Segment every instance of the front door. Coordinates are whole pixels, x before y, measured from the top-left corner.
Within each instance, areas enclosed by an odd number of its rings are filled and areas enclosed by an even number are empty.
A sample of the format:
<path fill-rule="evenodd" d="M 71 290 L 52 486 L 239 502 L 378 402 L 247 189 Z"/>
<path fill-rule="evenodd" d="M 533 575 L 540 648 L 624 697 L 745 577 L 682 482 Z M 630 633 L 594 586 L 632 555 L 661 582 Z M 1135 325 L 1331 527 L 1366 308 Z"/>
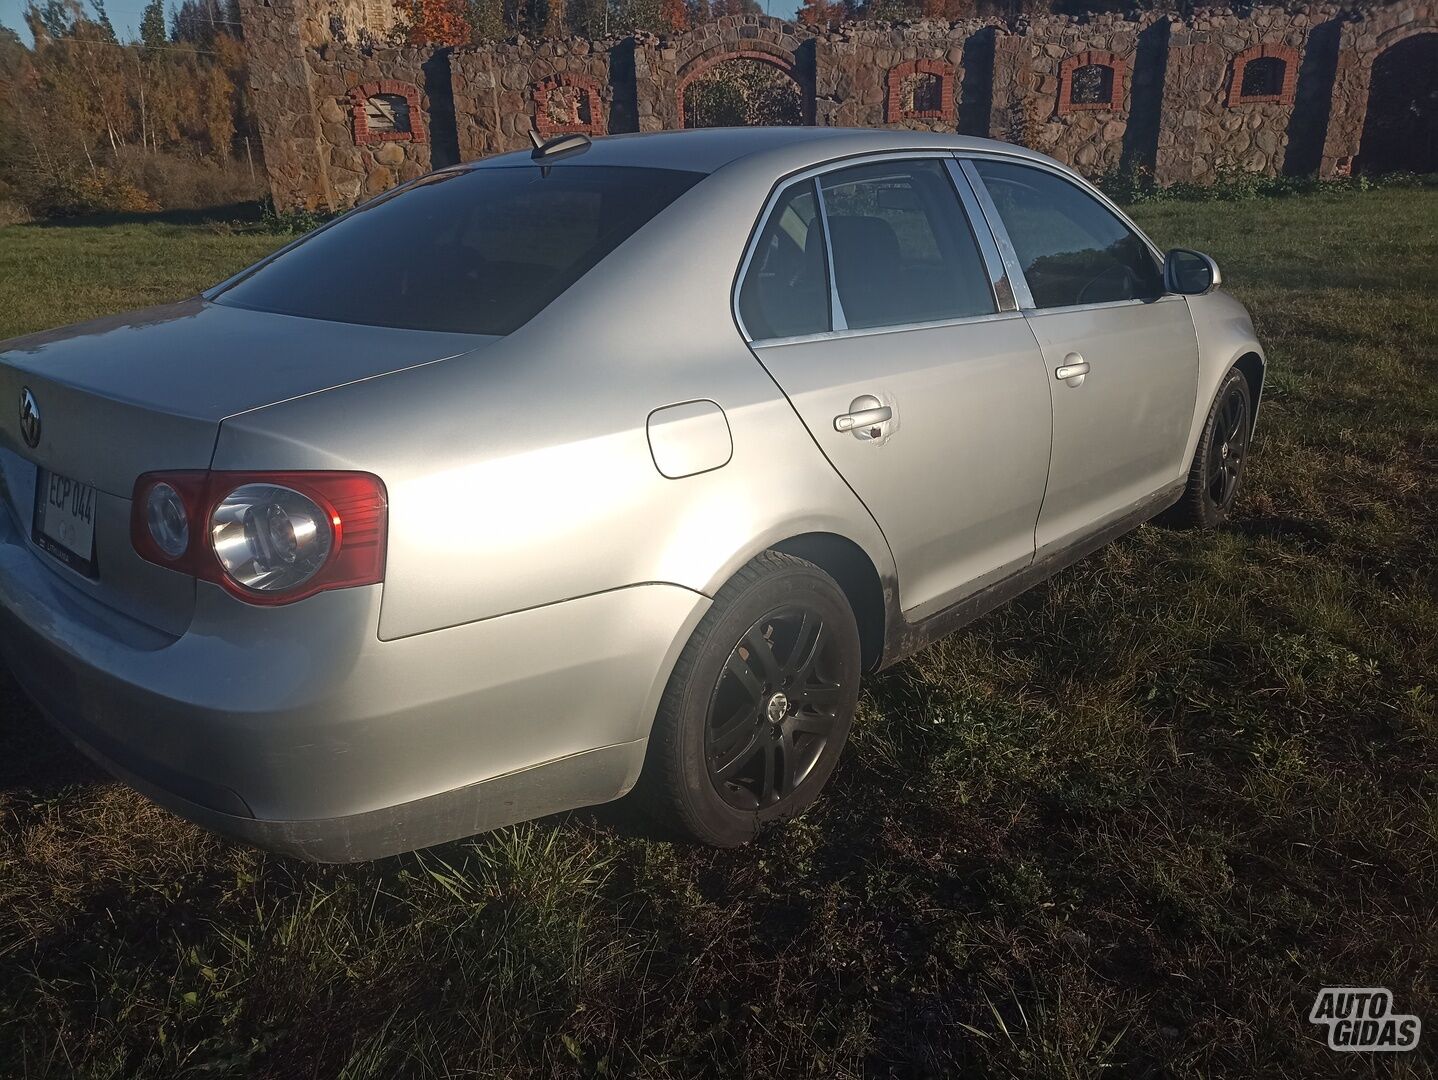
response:
<path fill-rule="evenodd" d="M 897 566 L 901 606 L 912 619 L 919 619 L 1029 564 L 1050 454 L 1050 403 L 1044 361 L 1021 314 L 998 310 L 991 267 L 962 207 L 945 159 L 881 160 L 831 171 L 793 184 L 777 199 L 749 263 L 740 295 L 740 314 L 759 358 L 787 394 L 820 448 L 869 509 L 889 542 Z"/>
<path fill-rule="evenodd" d="M 1007 235 L 1005 239 L 1022 274 L 1021 301 L 1043 353 L 1053 409 L 1053 442 L 1047 489 L 1036 532 L 1037 552 L 1062 547 L 1118 517 L 1186 474 L 1186 442 L 1196 403 L 1198 359 L 1196 335 L 1184 297 L 1164 294 L 1161 267 L 1148 245 L 1103 203 L 1065 177 L 1045 169 L 997 159 L 975 158 L 967 166 L 981 179 Z"/>

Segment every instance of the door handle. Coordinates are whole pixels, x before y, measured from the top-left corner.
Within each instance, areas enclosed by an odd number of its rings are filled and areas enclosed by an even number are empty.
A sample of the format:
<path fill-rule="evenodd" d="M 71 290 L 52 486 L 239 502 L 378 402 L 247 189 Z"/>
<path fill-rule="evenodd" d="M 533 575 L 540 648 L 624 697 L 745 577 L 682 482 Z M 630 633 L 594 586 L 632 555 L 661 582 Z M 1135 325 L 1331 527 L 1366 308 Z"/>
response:
<path fill-rule="evenodd" d="M 848 432 L 858 428 L 872 427 L 890 420 L 893 414 L 891 407 L 877 404 L 877 399 L 866 396 L 851 403 L 851 412 L 838 416 L 834 420 L 834 429 L 839 432 Z M 867 405 L 869 401 L 875 402 L 872 406 Z"/>
<path fill-rule="evenodd" d="M 1083 378 L 1090 370 L 1090 364 L 1079 354 L 1074 352 L 1064 356 L 1065 363 L 1055 369 L 1055 378 L 1064 381 L 1070 386 L 1076 386 L 1081 385 Z"/>

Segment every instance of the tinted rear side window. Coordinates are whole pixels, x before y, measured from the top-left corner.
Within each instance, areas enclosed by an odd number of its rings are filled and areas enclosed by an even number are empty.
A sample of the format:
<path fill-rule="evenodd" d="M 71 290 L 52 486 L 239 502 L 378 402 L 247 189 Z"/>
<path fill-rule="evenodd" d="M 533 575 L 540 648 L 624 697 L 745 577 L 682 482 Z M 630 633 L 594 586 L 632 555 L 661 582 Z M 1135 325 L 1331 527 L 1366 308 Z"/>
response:
<path fill-rule="evenodd" d="M 823 231 L 818 221 L 817 202 L 812 181 L 806 181 L 785 193 L 771 213 L 754 252 L 740 292 L 740 310 L 746 329 L 755 340 L 819 333 L 830 330 L 829 289 Z"/>
<path fill-rule="evenodd" d="M 344 322 L 438 331 L 503 335 L 524 324 L 704 175 L 694 172 L 637 168 L 568 166 L 548 169 L 525 166 L 483 168 L 438 174 L 357 211 L 241 279 L 216 298 L 219 303 L 277 313 Z"/>
<path fill-rule="evenodd" d="M 849 328 L 882 327 L 986 315 L 996 311 L 994 296 L 985 265 L 944 166 L 935 160 L 865 164 L 821 177 L 826 226 L 830 237 L 838 296 Z"/>

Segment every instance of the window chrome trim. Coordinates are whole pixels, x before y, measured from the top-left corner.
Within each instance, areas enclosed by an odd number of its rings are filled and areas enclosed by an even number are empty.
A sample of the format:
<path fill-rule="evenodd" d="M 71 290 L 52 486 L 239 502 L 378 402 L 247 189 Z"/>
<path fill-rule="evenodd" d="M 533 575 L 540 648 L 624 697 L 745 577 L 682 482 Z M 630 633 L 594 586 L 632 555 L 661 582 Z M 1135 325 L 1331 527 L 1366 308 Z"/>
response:
<path fill-rule="evenodd" d="M 1037 308 L 1026 310 L 1023 314 L 1035 318 L 1041 318 L 1047 315 L 1075 313 L 1130 307 L 1143 307 L 1163 303 L 1183 302 L 1183 295 L 1165 293 L 1152 300 L 1134 299 L 1100 302 L 1049 308 Z"/>
<path fill-rule="evenodd" d="M 778 338 L 768 338 L 748 342 L 754 350 L 816 342 L 868 337 L 886 334 L 901 333 L 1018 319 L 1023 318 L 1023 313 L 1016 310 L 1009 310 L 990 314 L 942 320 L 837 330 Z"/>
<path fill-rule="evenodd" d="M 1168 290 L 1162 271 L 1166 257 L 1148 236 L 1100 191 L 1088 182 L 1046 162 L 1019 155 L 962 151 L 954 155 L 974 188 L 1013 278 L 1022 285 L 1014 290 L 1020 295 L 1019 306 L 1026 313 L 1040 314 L 1052 312 L 1097 310 L 1121 305 L 1153 303 L 1182 296 Z M 1145 245 L 1159 267 L 1163 290 L 1155 300 L 1134 299 L 1099 303 L 1038 308 L 1034 306 L 1031 292 L 1007 232 L 984 182 L 975 165 L 978 160 L 999 160 L 1049 174 L 1094 199 Z"/>
<path fill-rule="evenodd" d="M 831 333 L 848 329 L 847 320 L 838 291 L 833 252 L 828 229 L 827 211 L 821 184 L 815 176 L 808 180 L 816 199 L 816 211 L 826 256 L 826 270 L 829 289 Z M 765 218 L 766 226 L 769 218 Z"/>
<path fill-rule="evenodd" d="M 950 180 L 959 196 L 963 211 L 988 271 L 991 288 L 999 312 L 1018 310 L 1019 306 L 1008 269 L 998 248 L 995 237 L 972 186 L 958 159 L 950 158 L 945 163 Z"/>
<path fill-rule="evenodd" d="M 1019 259 L 990 194 L 980 175 L 976 171 L 973 159 L 956 155 L 958 164 L 972 190 L 981 210 L 982 215 L 993 237 L 1005 268 L 1018 309 L 1026 312 L 1035 310 L 1033 298 Z"/>
<path fill-rule="evenodd" d="M 958 152 L 950 149 L 925 149 L 881 151 L 833 159 L 795 172 L 779 179 L 757 218 L 731 290 L 731 314 L 745 342 L 754 347 L 776 343 L 819 339 L 849 332 L 846 324 L 843 330 L 833 330 L 835 320 L 831 311 L 831 330 L 819 333 L 788 338 L 755 338 L 745 324 L 740 309 L 740 294 L 763 232 L 776 205 L 793 186 L 812 180 L 819 199 L 821 217 L 826 218 L 822 205 L 822 189 L 817 178 L 824 174 L 874 162 L 926 159 L 952 161 Z M 830 262 L 830 288 L 836 290 L 837 286 L 832 270 L 832 251 L 828 242 L 827 220 L 823 226 L 827 254 Z M 944 325 L 948 323 L 925 323 L 902 327 L 864 328 L 856 332 L 867 334 L 880 330 L 911 329 L 917 326 Z M 964 322 L 995 317 L 986 315 L 952 321 Z M 976 225 L 971 225 L 976 235 L 980 232 Z M 837 304 L 836 293 L 830 300 Z"/>

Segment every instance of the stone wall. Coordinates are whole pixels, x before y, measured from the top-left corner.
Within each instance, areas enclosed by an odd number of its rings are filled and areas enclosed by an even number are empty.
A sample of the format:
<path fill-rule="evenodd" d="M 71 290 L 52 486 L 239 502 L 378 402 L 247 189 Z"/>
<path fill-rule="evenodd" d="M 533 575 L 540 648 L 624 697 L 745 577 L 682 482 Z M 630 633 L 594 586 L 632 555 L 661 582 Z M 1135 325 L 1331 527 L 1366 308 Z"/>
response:
<path fill-rule="evenodd" d="M 1429 1 L 1392 5 L 1365 12 L 1363 18 L 1344 20 L 1336 52 L 1330 108 L 1319 166 L 1320 175 L 1345 175 L 1351 172 L 1360 149 L 1375 61 L 1383 51 L 1418 34 L 1438 32 L 1438 4 Z"/>
<path fill-rule="evenodd" d="M 816 122 L 834 126 L 887 126 L 918 130 L 975 132 L 988 127 L 987 116 L 976 124 L 963 109 L 974 104 L 975 74 L 984 73 L 979 83 L 986 84 L 996 20 L 970 20 L 952 23 L 925 19 L 899 28 L 865 23 L 846 25 L 825 35 L 816 47 L 818 73 Z M 907 82 L 912 79 L 928 81 L 938 99 L 938 109 L 917 109 Z"/>
<path fill-rule="evenodd" d="M 345 206 L 433 167 L 529 146 L 529 133 L 654 131 L 684 126 L 686 88 L 715 67 L 737 59 L 769 64 L 795 83 L 804 123 L 949 131 L 1021 142 L 1096 176 L 1120 170 L 1151 171 L 1157 182 L 1210 182 L 1228 169 L 1265 173 L 1344 175 L 1359 157 L 1375 58 L 1396 41 L 1438 29 L 1438 0 L 1409 0 L 1373 9 L 1328 4 L 1255 8 L 1248 12 L 1198 10 L 1181 19 L 1156 13 L 852 24 L 821 30 L 758 15 L 727 16 L 670 38 L 639 33 L 606 40 L 521 38 L 454 50 L 380 47 L 395 24 L 392 0 L 240 0 L 253 96 L 275 200 L 281 206 Z M 367 100 L 378 125 L 389 125 L 386 102 L 411 114 L 412 131 L 372 137 L 363 123 Z"/>
<path fill-rule="evenodd" d="M 399 21 L 393 0 L 320 0 L 317 6 L 325 28 L 324 37 L 315 40 L 331 41 L 338 44 L 352 44 L 378 46 L 391 44 L 390 39 Z"/>
<path fill-rule="evenodd" d="M 263 147 L 265 163 L 275 204 L 282 207 L 332 205 L 344 205 L 327 185 L 326 156 L 320 151 L 318 114 L 311 91 L 307 44 L 304 39 L 306 0 L 239 0 L 248 64 L 250 100 Z"/>
<path fill-rule="evenodd" d="M 1019 99 L 1027 109 L 1022 133 L 1025 144 L 1070 163 L 1091 176 L 1119 169 L 1133 105 L 1157 88 L 1151 73 L 1137 63 L 1140 34 L 1157 20 L 1133 21 L 1107 12 L 1084 22 L 1064 22 L 1018 36 Z M 1075 83 L 1085 70 L 1107 72 L 1104 79 L 1095 81 L 1095 100 L 1086 102 Z"/>
<path fill-rule="evenodd" d="M 351 204 L 430 171 L 433 163 L 429 138 L 431 105 L 424 68 L 433 51 L 415 48 L 364 50 L 326 45 L 310 53 L 311 86 L 319 121 L 319 142 L 330 187 L 343 205 Z M 408 130 L 371 132 L 365 119 L 366 105 L 372 97 L 405 98 Z"/>
<path fill-rule="evenodd" d="M 805 122 L 814 124 L 815 67 L 814 32 L 806 27 L 759 15 L 726 16 L 669 39 L 646 39 L 643 45 L 646 80 L 637 83 L 638 97 L 650 106 L 645 111 L 652 131 L 684 127 L 682 116 L 684 91 L 691 82 L 727 59 L 749 59 L 769 63 L 790 75 L 799 88 Z"/>
<path fill-rule="evenodd" d="M 1199 12 L 1184 25 L 1172 28 L 1155 171 L 1172 180 L 1210 182 L 1221 172 L 1233 169 L 1274 175 L 1292 170 L 1287 161 L 1290 138 L 1314 111 L 1322 108 L 1330 91 L 1321 72 L 1302 70 L 1311 32 L 1341 16 L 1337 8 L 1316 6 L 1292 14 L 1261 9 L 1248 18 Z M 1245 70 L 1250 62 L 1282 62 L 1286 76 L 1276 93 L 1244 96 Z"/>
<path fill-rule="evenodd" d="M 620 78 L 618 97 L 612 70 L 632 68 L 633 40 L 628 38 L 599 41 L 571 38 L 500 43 L 486 48 L 457 50 L 450 58 L 459 157 L 462 161 L 531 146 L 529 131 L 534 128 L 544 137 L 575 130 L 593 135 L 637 130 L 633 78 Z"/>

